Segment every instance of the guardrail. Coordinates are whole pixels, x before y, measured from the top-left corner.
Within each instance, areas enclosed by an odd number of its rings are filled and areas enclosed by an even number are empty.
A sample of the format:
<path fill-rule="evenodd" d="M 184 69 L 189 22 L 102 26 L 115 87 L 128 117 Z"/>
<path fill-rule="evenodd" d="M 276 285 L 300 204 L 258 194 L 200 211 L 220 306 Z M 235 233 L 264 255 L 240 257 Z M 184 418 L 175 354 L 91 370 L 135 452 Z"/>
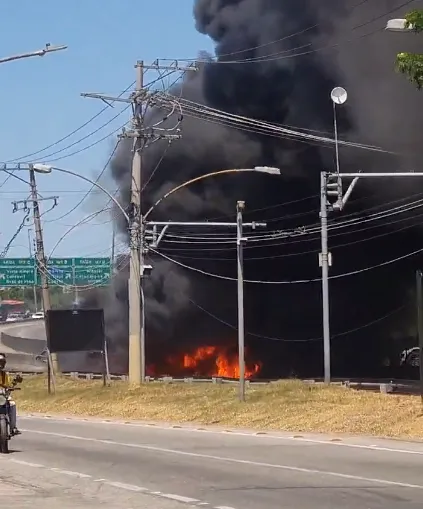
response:
<path fill-rule="evenodd" d="M 14 336 L 3 331 L 0 331 L 0 339 L 2 344 L 6 347 L 16 351 L 16 353 L 19 353 L 35 355 L 41 355 L 46 348 L 47 343 L 46 340 L 40 339 L 36 339 Z"/>
<path fill-rule="evenodd" d="M 331 385 L 336 385 L 347 389 L 356 390 L 364 390 L 373 392 L 377 392 L 388 395 L 420 395 L 420 381 L 398 381 L 400 380 L 386 382 L 378 381 L 356 381 L 339 379 L 338 381 L 333 381 Z M 237 379 L 233 379 L 221 377 L 202 378 L 190 377 L 181 377 L 162 376 L 158 377 L 146 377 L 146 383 L 159 383 L 172 384 L 176 383 L 199 384 L 223 384 L 236 385 L 239 383 Z M 84 373 L 75 371 L 62 373 L 62 375 L 70 378 L 84 380 L 98 380 L 102 379 L 104 375 L 100 373 Z M 246 385 L 265 385 L 274 384 L 287 379 L 255 379 L 246 381 Z M 128 381 L 128 376 L 123 374 L 110 374 L 110 380 L 115 381 Z M 315 385 L 323 385 L 323 382 L 312 380 L 302 380 L 304 384 Z M 25 376 L 41 375 L 45 373 L 24 372 L 21 373 Z"/>

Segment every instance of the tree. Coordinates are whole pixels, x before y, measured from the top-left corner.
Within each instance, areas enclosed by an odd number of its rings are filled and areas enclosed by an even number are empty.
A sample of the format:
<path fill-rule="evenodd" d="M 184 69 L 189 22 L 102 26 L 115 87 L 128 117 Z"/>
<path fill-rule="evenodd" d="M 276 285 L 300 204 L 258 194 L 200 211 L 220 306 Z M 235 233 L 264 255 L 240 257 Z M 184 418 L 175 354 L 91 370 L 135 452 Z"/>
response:
<path fill-rule="evenodd" d="M 423 88 L 423 54 L 403 52 L 397 55 L 397 70 L 406 76 L 412 83 L 416 85 L 419 90 Z M 405 29 L 411 29 L 417 33 L 423 32 L 423 10 L 413 10 L 405 16 L 406 22 Z"/>

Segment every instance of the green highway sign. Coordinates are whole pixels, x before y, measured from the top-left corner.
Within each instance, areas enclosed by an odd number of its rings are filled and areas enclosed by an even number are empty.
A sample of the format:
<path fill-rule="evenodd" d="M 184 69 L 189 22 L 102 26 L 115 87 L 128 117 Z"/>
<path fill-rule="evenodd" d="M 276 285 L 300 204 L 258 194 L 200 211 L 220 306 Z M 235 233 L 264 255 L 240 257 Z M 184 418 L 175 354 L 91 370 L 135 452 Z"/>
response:
<path fill-rule="evenodd" d="M 73 258 L 49 258 L 46 265 L 58 267 L 67 266 L 71 267 L 73 264 Z"/>
<path fill-rule="evenodd" d="M 84 268 L 75 267 L 74 272 L 74 286 L 97 285 L 105 285 L 109 284 L 111 274 L 110 267 L 104 266 L 105 267 L 96 266 Z"/>
<path fill-rule="evenodd" d="M 69 285 L 73 285 L 73 270 L 74 270 L 72 266 L 66 266 L 58 267 L 49 265 L 47 268 L 48 280 L 51 286 Z M 41 286 L 41 277 L 38 271 L 37 278 L 37 284 Z"/>
<path fill-rule="evenodd" d="M 34 267 L 35 263 L 34 258 L 0 258 L 0 267 Z"/>
<path fill-rule="evenodd" d="M 19 266 L 10 266 L 8 267 L 0 267 L 0 287 L 15 287 L 30 286 L 34 286 L 35 282 L 35 267 Z"/>
<path fill-rule="evenodd" d="M 111 258 L 86 258 L 78 257 L 76 258 L 50 258 L 47 262 L 47 271 L 50 286 L 57 286 L 68 285 L 73 286 L 106 285 L 110 283 L 111 273 Z M 4 258 L 0 260 L 0 287 L 15 287 L 41 285 L 40 275 L 36 269 L 36 264 L 34 258 Z"/>
<path fill-rule="evenodd" d="M 110 258 L 73 258 L 73 265 L 76 267 L 82 267 L 103 266 L 110 267 L 111 263 L 111 262 Z"/>

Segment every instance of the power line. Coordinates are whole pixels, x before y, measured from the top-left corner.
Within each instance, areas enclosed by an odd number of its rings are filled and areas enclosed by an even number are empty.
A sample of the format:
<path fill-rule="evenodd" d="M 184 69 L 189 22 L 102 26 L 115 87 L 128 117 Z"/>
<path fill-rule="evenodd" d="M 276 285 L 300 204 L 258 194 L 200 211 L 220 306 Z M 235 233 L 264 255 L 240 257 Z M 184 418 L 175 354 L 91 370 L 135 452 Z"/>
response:
<path fill-rule="evenodd" d="M 44 222 L 51 222 L 60 220 L 67 216 L 77 209 L 85 200 L 90 194 L 95 187 L 92 183 L 91 187 L 84 195 L 77 204 L 73 207 L 66 213 L 59 217 L 49 221 Z M 95 180 L 96 184 L 101 178 L 105 172 L 114 156 L 119 145 L 121 139 L 118 139 L 113 149 L 101 171 Z"/>
<path fill-rule="evenodd" d="M 30 212 L 29 208 L 26 212 L 24 217 L 18 227 L 16 231 L 11 238 L 3 250 L 0 254 L 0 259 L 4 258 L 7 256 L 8 252 L 14 241 L 20 233 L 25 226 L 30 213 Z"/>
<path fill-rule="evenodd" d="M 334 49 L 346 43 L 350 43 L 368 36 L 373 35 L 382 30 L 379 29 L 352 39 L 343 40 L 335 44 L 325 46 L 312 50 L 285 56 L 287 53 L 310 47 L 314 43 L 309 43 L 293 48 L 268 54 L 263 56 L 248 58 L 240 60 L 218 60 L 226 57 L 245 52 L 250 52 L 268 46 L 282 42 L 292 37 L 304 34 L 308 31 L 316 28 L 322 24 L 320 22 L 283 38 L 261 45 L 255 46 L 234 52 L 225 54 L 218 55 L 213 59 L 201 59 L 195 58 L 185 59 L 176 59 L 182 61 L 194 61 L 209 64 L 231 65 L 236 64 L 260 63 L 306 55 L 329 49 Z M 362 28 L 383 18 L 394 13 L 400 9 L 414 2 L 416 0 L 409 0 L 392 9 L 365 22 L 359 24 L 349 29 L 352 31 Z M 369 0 L 363 0 L 349 10 L 350 13 L 368 1 Z"/>
<path fill-rule="evenodd" d="M 109 104 L 104 107 L 97 113 L 77 128 L 58 140 L 34 152 L 26 154 L 18 158 L 11 159 L 6 162 L 8 163 L 12 163 L 24 160 L 28 158 L 33 158 L 33 156 L 37 155 L 59 144 L 72 136 L 83 129 L 97 118 L 104 112 L 111 107 Z M 120 97 L 124 94 L 133 86 L 135 82 L 132 82 L 128 87 L 120 93 L 118 97 Z M 64 149 L 69 148 L 68 146 Z"/>
<path fill-rule="evenodd" d="M 343 273 L 337 275 L 329 276 L 329 279 L 338 279 L 355 275 L 393 264 L 404 259 L 414 256 L 423 252 L 423 248 L 419 249 L 396 258 L 371 266 Z M 154 253 L 167 260 L 181 267 L 201 274 L 206 276 L 213 277 L 217 279 L 232 281 L 238 281 L 234 278 L 212 273 L 184 264 L 150 247 L 149 249 Z M 290 281 L 274 281 L 252 280 L 244 279 L 244 283 L 257 284 L 276 285 L 299 284 L 320 282 L 322 278 L 313 278 L 309 279 L 302 279 Z"/>
<path fill-rule="evenodd" d="M 384 315 L 362 325 L 342 332 L 330 335 L 332 339 L 345 336 L 372 326 L 385 320 L 396 314 L 406 308 L 409 304 L 404 304 Z M 290 339 L 268 336 L 247 331 L 245 331 L 245 335 L 255 337 L 260 339 L 290 343 L 300 343 L 321 341 L 324 337 L 317 337 L 302 339 Z M 230 323 L 220 318 L 195 302 L 191 299 L 187 299 L 190 303 L 203 312 L 220 323 L 236 331 L 237 327 Z M 183 298 L 186 298 L 185 294 Z"/>

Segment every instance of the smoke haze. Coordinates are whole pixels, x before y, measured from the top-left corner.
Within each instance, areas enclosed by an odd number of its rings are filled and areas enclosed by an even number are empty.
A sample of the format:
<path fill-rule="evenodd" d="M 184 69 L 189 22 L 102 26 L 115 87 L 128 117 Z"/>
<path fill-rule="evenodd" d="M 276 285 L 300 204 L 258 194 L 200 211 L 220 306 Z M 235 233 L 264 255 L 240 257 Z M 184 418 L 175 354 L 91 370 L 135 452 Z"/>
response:
<path fill-rule="evenodd" d="M 387 19 L 404 15 L 400 0 L 349 1 L 345 0 L 196 0 L 193 9 L 196 29 L 214 40 L 218 63 L 208 62 L 175 86 L 172 93 L 225 111 L 275 123 L 333 134 L 333 121 L 330 91 L 336 85 L 348 89 L 348 103 L 338 110 L 341 138 L 380 146 L 402 155 L 383 154 L 348 148 L 341 149 L 342 171 L 388 171 L 420 169 L 423 95 L 393 70 L 396 52 L 421 49 L 421 37 L 383 32 Z M 334 149 L 281 138 L 274 138 L 230 128 L 185 115 L 182 125 L 182 138 L 167 148 L 167 142 L 157 142 L 143 153 L 144 182 L 155 172 L 143 195 L 143 212 L 168 189 L 193 177 L 215 170 L 263 165 L 276 166 L 282 169 L 282 177 L 249 175 L 211 179 L 177 193 L 158 207 L 151 220 L 234 220 L 236 200 L 246 200 L 246 221 L 268 221 L 268 231 L 318 223 L 319 171 L 334 169 Z M 333 339 L 334 371 L 346 376 L 376 369 L 390 348 L 389 341 L 412 335 L 413 306 L 407 305 L 419 256 L 389 266 L 331 282 L 331 325 L 335 335 L 371 322 L 404 304 L 405 308 L 378 324 Z M 236 283 L 195 274 L 156 256 L 152 260 L 154 271 L 146 284 L 147 362 L 158 363 L 165 352 L 183 349 L 187 344 L 234 340 L 237 333 L 200 310 L 193 302 L 230 324 L 236 325 Z M 321 337 L 320 283 L 275 285 L 246 284 L 246 329 L 258 335 L 283 339 L 289 342 L 247 336 L 253 351 L 263 360 L 263 376 L 282 376 L 295 372 L 307 377 L 322 373 L 322 341 L 292 342 Z M 247 279 L 286 281 L 319 277 L 317 235 L 269 244 L 249 243 L 245 250 L 245 275 Z M 333 247 L 393 231 L 413 223 L 403 222 L 356 234 L 348 230 L 330 241 L 334 263 L 331 276 L 371 266 L 422 247 L 420 226 L 340 248 Z M 235 244 L 199 246 L 169 236 L 161 245 L 161 251 L 184 264 L 231 277 L 236 277 Z M 123 270 L 115 279 L 111 294 L 91 294 L 87 301 L 105 306 L 108 336 L 123 359 L 127 350 L 127 270 Z M 345 214 L 362 213 L 366 209 L 420 192 L 420 181 L 377 181 L 359 183 Z M 111 166 L 111 176 L 120 187 L 122 202 L 129 203 L 131 144 L 122 142 Z M 170 228 L 171 235 L 191 236 L 194 229 Z M 126 225 L 120 222 L 120 236 L 127 238 Z M 423 3 L 416 1 L 406 8 L 417 8 Z M 269 57 L 263 62 L 253 62 L 259 57 Z M 165 150 L 165 158 L 154 171 Z M 151 111 L 151 118 L 156 118 L 159 112 Z M 245 63 L 224 63 L 241 59 Z"/>

